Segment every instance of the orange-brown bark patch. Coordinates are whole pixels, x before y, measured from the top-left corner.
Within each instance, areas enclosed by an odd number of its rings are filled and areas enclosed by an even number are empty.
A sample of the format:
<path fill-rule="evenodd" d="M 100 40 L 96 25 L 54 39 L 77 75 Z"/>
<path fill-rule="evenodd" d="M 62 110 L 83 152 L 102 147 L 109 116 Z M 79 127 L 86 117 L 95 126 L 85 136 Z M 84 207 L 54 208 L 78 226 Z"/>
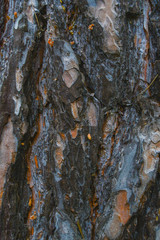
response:
<path fill-rule="evenodd" d="M 130 211 L 129 204 L 127 202 L 127 192 L 123 190 L 122 192 L 121 190 L 117 196 L 116 203 L 116 207 L 115 209 L 120 219 L 120 221 L 124 226 L 127 223 L 131 216 L 130 215 Z"/>
<path fill-rule="evenodd" d="M 31 187 L 32 178 L 31 169 L 30 154 L 31 156 L 31 150 L 30 148 L 26 158 L 27 160 L 27 182 L 30 186 Z"/>
<path fill-rule="evenodd" d="M 147 81 L 147 74 L 148 62 L 148 58 L 146 58 L 146 61 L 144 69 L 144 79 L 146 83 Z"/>
<path fill-rule="evenodd" d="M 44 129 L 46 125 L 45 124 L 45 117 L 44 115 L 43 122 L 43 127 Z"/>
<path fill-rule="evenodd" d="M 42 192 L 38 191 L 39 200 L 41 197 L 41 193 Z"/>
<path fill-rule="evenodd" d="M 34 232 L 34 228 L 32 226 L 31 230 L 31 234 L 33 237 Z"/>
<path fill-rule="evenodd" d="M 63 150 L 61 148 L 57 148 L 55 152 L 55 157 L 57 164 L 57 165 L 60 170 L 63 162 L 64 157 L 63 159 Z"/>
<path fill-rule="evenodd" d="M 0 206 L 1 208 L 3 194 L 3 190 L 1 190 L 0 193 Z"/>
<path fill-rule="evenodd" d="M 15 163 L 15 160 L 17 152 L 12 152 L 12 161 L 10 162 Z"/>
<path fill-rule="evenodd" d="M 28 204 L 30 208 L 32 205 L 32 197 L 29 198 L 29 203 Z"/>
<path fill-rule="evenodd" d="M 34 156 L 34 157 L 36 168 L 39 168 L 38 164 L 37 155 Z"/>
<path fill-rule="evenodd" d="M 134 38 L 134 44 L 136 48 L 137 45 L 137 35 L 135 35 Z"/>
<path fill-rule="evenodd" d="M 71 104 L 71 108 L 72 114 L 75 120 L 76 119 L 79 117 L 78 114 L 77 102 L 76 101 L 72 103 Z"/>
<path fill-rule="evenodd" d="M 69 200 L 70 198 L 68 194 L 65 195 L 65 200 Z"/>
<path fill-rule="evenodd" d="M 38 115 L 37 124 L 37 132 L 34 138 L 32 145 L 34 145 L 37 141 L 41 131 L 42 123 L 42 119 L 41 115 Z"/>
<path fill-rule="evenodd" d="M 97 126 L 97 110 L 94 104 L 91 102 L 90 104 L 87 112 L 89 124 L 91 126 L 95 126 L 93 127 Z"/>
<path fill-rule="evenodd" d="M 44 94 L 47 95 L 47 89 L 45 84 L 44 87 Z"/>
<path fill-rule="evenodd" d="M 75 129 L 71 130 L 71 135 L 74 140 L 77 136 L 78 130 L 77 126 L 76 125 Z"/>
<path fill-rule="evenodd" d="M 37 217 L 34 211 L 34 214 L 30 216 L 30 220 L 35 220 Z"/>
<path fill-rule="evenodd" d="M 61 132 L 60 135 L 63 141 L 67 140 L 66 139 L 66 135 L 65 134 Z"/>

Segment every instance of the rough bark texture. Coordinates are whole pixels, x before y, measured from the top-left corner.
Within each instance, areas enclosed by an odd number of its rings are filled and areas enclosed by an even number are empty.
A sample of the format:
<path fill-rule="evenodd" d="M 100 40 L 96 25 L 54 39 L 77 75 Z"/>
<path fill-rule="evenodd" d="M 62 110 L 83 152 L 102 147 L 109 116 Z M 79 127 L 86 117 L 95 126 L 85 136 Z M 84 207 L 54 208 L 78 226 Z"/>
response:
<path fill-rule="evenodd" d="M 141 240 L 160 240 L 160 82 L 160 0 L 154 0 L 51 0 L 1 0 L 0 21 L 0 124 L 0 240 L 44 239 L 53 240 L 78 240 L 82 239 L 93 240 L 128 240 L 132 239 Z"/>

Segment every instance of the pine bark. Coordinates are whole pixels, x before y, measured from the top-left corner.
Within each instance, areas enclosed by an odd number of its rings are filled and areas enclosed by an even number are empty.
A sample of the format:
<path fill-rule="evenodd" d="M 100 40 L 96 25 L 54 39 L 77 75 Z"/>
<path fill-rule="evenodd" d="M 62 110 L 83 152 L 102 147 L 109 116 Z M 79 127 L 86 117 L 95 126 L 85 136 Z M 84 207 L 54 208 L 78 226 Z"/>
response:
<path fill-rule="evenodd" d="M 1 0 L 0 17 L 0 146 L 0 240 L 38 240 L 78 240 L 82 239 L 93 240 L 150 240 L 160 239 L 160 63 L 160 0 L 61 0 L 21 0 Z"/>

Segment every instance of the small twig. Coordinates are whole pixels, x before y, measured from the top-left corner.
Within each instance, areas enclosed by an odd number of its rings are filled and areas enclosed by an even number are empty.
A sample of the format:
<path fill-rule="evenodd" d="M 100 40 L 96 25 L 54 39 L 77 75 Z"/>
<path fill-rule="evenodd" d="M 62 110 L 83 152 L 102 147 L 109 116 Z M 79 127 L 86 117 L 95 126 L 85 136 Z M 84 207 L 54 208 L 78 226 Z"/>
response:
<path fill-rule="evenodd" d="M 145 89 L 137 96 L 141 95 L 147 91 L 151 86 L 157 78 L 158 77 L 158 73 L 153 80 L 146 89 Z"/>
<path fill-rule="evenodd" d="M 63 216 L 61 212 L 60 212 L 58 208 L 56 210 L 61 216 L 63 219 Z"/>
<path fill-rule="evenodd" d="M 40 28 L 40 27 L 37 15 L 35 11 L 34 11 L 37 23 L 39 28 Z"/>
<path fill-rule="evenodd" d="M 37 23 L 39 28 L 40 28 L 40 26 L 37 15 L 34 9 L 34 8 L 32 4 L 31 6 L 34 12 L 36 20 Z"/>
<path fill-rule="evenodd" d="M 82 237 L 83 240 L 84 238 L 84 237 L 80 224 L 78 219 L 77 224 L 78 228 L 80 233 Z"/>

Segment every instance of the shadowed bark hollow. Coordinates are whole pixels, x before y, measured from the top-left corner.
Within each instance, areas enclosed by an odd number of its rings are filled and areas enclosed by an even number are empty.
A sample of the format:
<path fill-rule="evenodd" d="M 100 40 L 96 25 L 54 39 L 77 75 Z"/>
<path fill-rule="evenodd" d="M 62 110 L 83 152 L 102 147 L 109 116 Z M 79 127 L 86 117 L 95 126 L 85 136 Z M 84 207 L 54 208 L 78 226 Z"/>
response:
<path fill-rule="evenodd" d="M 78 240 L 82 239 L 91 240 L 160 240 L 160 96 L 160 0 L 154 0 L 43 0 L 1 0 L 0 17 L 0 193 L 0 240 Z"/>

